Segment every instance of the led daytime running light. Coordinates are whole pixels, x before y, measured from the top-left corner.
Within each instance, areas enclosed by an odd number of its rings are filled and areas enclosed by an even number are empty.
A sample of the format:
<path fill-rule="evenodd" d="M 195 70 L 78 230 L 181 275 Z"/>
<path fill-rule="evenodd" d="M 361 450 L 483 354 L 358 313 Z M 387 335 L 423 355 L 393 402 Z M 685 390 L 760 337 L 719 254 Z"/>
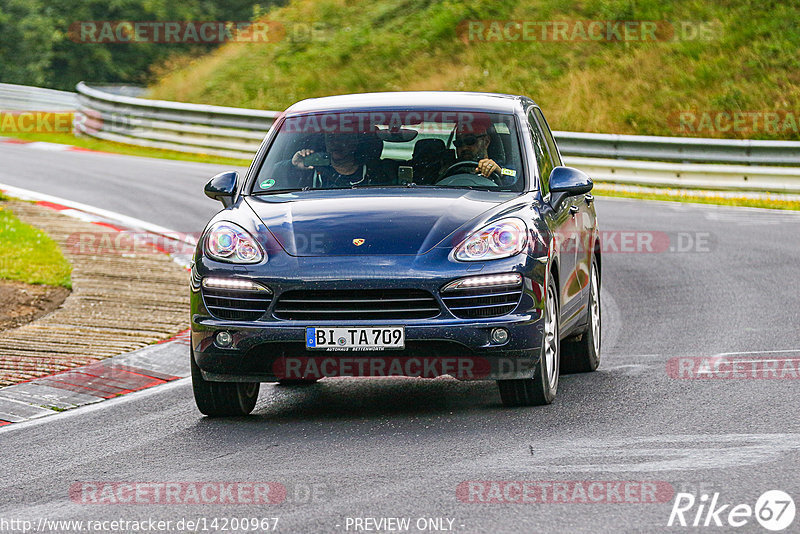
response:
<path fill-rule="evenodd" d="M 518 273 L 509 273 L 496 275 L 478 276 L 460 279 L 446 285 L 443 289 L 443 291 L 481 287 L 506 286 L 519 286 L 522 282 L 522 275 Z"/>
<path fill-rule="evenodd" d="M 216 289 L 244 290 L 249 291 L 270 291 L 269 289 L 257 283 L 246 280 L 225 278 L 213 277 L 208 277 L 203 279 L 202 284 L 204 288 Z"/>

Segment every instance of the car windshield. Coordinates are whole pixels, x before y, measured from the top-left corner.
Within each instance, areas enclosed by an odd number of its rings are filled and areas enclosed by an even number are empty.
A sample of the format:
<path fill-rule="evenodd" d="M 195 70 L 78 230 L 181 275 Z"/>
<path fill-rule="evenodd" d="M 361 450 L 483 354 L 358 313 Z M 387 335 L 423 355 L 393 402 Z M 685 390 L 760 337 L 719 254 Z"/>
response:
<path fill-rule="evenodd" d="M 290 116 L 283 121 L 252 186 L 252 194 L 268 194 L 311 189 L 336 189 L 370 187 L 435 187 L 464 188 L 508 192 L 524 191 L 525 184 L 519 140 L 513 115 L 462 111 L 385 110 L 364 112 L 331 112 Z"/>

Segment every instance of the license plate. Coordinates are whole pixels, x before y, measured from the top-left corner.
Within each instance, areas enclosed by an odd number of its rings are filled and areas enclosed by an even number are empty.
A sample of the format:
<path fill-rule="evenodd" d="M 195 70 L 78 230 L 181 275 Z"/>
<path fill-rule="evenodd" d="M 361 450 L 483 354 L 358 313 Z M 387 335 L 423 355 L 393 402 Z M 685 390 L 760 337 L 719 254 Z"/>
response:
<path fill-rule="evenodd" d="M 308 327 L 306 331 L 306 350 L 355 351 L 397 349 L 403 349 L 405 338 L 404 327 L 338 327 L 334 328 L 316 327 Z"/>

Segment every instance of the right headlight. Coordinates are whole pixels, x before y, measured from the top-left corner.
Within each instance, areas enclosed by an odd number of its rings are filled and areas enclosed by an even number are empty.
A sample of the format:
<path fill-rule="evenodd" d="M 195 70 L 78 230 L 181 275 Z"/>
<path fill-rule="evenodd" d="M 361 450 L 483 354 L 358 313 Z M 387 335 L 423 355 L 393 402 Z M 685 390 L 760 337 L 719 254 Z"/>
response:
<path fill-rule="evenodd" d="M 505 258 L 518 254 L 524 250 L 527 243 L 528 228 L 524 221 L 517 218 L 511 217 L 491 223 L 468 237 L 455 249 L 455 259 L 462 261 L 481 261 Z"/>
<path fill-rule="evenodd" d="M 233 263 L 243 264 L 260 263 L 266 256 L 259 244 L 248 232 L 236 224 L 228 222 L 217 222 L 209 228 L 204 239 L 204 253 L 209 257 L 215 260 Z"/>

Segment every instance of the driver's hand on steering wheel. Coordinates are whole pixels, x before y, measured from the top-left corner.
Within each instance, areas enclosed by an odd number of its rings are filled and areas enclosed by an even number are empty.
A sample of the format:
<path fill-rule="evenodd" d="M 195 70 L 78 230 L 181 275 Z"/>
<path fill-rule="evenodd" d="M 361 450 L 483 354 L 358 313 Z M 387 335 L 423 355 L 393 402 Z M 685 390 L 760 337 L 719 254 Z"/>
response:
<path fill-rule="evenodd" d="M 479 161 L 475 171 L 483 176 L 488 178 L 491 174 L 495 172 L 499 175 L 501 171 L 501 167 L 493 160 L 489 158 L 486 158 Z"/>

